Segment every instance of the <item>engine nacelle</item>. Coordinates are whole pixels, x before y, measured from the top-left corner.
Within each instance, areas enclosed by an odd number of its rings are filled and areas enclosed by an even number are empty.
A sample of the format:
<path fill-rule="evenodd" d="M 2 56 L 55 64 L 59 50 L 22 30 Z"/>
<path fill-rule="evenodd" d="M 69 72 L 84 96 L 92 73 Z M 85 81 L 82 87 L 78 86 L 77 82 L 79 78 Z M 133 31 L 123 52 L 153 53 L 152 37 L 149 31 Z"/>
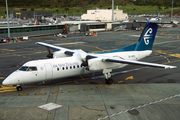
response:
<path fill-rule="evenodd" d="M 89 70 L 96 71 L 103 70 L 104 69 L 108 69 L 117 68 L 122 64 L 119 63 L 105 62 L 102 61 L 102 58 L 96 58 L 88 60 L 88 66 Z"/>
<path fill-rule="evenodd" d="M 53 52 L 53 58 L 59 58 L 64 57 L 68 57 L 71 56 L 64 53 L 66 51 L 55 51 L 57 52 Z"/>

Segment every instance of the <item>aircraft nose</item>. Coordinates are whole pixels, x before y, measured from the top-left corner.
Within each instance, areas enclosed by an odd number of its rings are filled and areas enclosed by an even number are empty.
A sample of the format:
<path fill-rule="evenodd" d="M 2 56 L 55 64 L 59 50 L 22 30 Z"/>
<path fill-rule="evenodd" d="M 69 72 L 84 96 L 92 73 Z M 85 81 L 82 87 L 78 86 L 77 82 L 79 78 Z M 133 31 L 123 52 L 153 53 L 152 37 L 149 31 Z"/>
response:
<path fill-rule="evenodd" d="M 18 76 L 17 72 L 14 72 L 8 76 L 2 83 L 4 85 L 14 85 L 19 84 L 19 74 Z"/>
<path fill-rule="evenodd" d="M 11 85 L 9 81 L 10 80 L 5 79 L 2 83 L 4 85 Z"/>

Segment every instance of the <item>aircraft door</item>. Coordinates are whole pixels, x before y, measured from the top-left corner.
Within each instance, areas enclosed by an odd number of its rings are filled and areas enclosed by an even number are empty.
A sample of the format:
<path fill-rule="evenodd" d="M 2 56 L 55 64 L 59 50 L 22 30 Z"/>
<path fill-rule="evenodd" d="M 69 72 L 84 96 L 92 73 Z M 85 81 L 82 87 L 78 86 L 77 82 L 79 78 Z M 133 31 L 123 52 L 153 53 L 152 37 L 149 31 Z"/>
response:
<path fill-rule="evenodd" d="M 46 79 L 51 79 L 53 75 L 53 72 L 52 65 L 48 63 L 46 65 L 45 63 L 46 72 L 46 76 L 45 74 L 46 78 L 44 79 L 48 80 Z"/>

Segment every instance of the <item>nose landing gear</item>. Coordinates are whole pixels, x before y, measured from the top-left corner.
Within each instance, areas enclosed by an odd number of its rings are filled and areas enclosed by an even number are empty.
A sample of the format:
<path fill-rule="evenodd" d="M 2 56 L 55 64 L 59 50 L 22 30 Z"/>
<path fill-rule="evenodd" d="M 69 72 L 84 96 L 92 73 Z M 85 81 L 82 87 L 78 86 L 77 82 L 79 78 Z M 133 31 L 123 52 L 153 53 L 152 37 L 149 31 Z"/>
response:
<path fill-rule="evenodd" d="M 18 84 L 16 88 L 17 90 L 18 91 L 22 91 L 22 87 L 19 85 Z"/>

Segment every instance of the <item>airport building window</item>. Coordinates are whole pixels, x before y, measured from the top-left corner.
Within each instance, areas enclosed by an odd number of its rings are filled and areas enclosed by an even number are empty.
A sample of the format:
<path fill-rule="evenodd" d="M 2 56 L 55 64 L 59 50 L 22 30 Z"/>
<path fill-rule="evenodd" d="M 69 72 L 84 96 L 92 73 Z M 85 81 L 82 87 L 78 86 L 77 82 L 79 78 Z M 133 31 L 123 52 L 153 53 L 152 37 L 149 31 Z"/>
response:
<path fill-rule="evenodd" d="M 13 33 L 29 32 L 42 31 L 50 30 L 54 30 L 63 29 L 63 26 L 65 25 L 54 25 L 50 26 L 31 26 L 33 27 L 29 26 L 25 26 L 15 27 L 10 27 L 10 32 Z M 0 34 L 7 34 L 8 32 L 7 28 L 0 28 Z"/>
<path fill-rule="evenodd" d="M 90 29 L 96 29 L 101 28 L 105 28 L 105 24 L 101 24 L 103 25 L 90 25 Z"/>

